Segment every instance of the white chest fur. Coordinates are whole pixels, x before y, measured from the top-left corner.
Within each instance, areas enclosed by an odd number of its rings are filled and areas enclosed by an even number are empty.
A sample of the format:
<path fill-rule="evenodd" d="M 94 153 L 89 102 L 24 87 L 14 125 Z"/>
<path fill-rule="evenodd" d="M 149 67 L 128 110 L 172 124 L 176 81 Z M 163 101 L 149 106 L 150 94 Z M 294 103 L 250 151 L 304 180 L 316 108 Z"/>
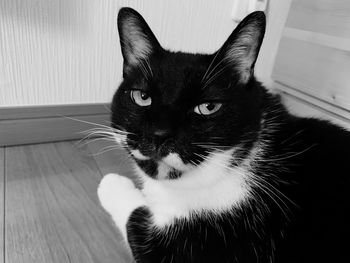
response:
<path fill-rule="evenodd" d="M 201 165 L 194 169 L 184 173 L 181 178 L 174 180 L 156 180 L 144 175 L 142 171 L 138 169 L 144 181 L 144 186 L 142 192 L 145 198 L 147 204 L 153 215 L 154 222 L 158 227 L 162 227 L 172 223 L 175 218 L 188 218 L 193 214 L 207 212 L 219 213 L 239 206 L 248 196 L 249 192 L 249 188 L 246 182 L 249 178 L 249 172 L 247 167 L 230 167 L 232 156 L 232 150 L 225 152 L 212 154 Z"/>
<path fill-rule="evenodd" d="M 252 156 L 245 161 L 241 167 L 230 167 L 233 150 L 229 151 L 211 154 L 202 164 L 197 167 L 182 166 L 173 155 L 170 160 L 166 160 L 169 165 L 179 164 L 178 169 L 182 169 L 183 173 L 180 178 L 172 180 L 159 180 L 153 179 L 144 174 L 140 168 L 136 167 L 144 182 L 142 191 L 136 188 L 130 179 L 118 174 L 108 174 L 102 179 L 98 189 L 98 194 L 101 204 L 104 208 L 112 217 L 117 227 L 121 230 L 124 237 L 126 238 L 126 225 L 130 216 L 135 209 L 143 206 L 148 207 L 152 214 L 153 218 L 153 222 L 157 227 L 161 228 L 170 224 L 176 219 L 186 218 L 190 219 L 193 214 L 205 213 L 220 213 L 239 206 L 249 197 L 250 189 L 247 182 L 253 178 L 249 168 L 249 164 Z"/>

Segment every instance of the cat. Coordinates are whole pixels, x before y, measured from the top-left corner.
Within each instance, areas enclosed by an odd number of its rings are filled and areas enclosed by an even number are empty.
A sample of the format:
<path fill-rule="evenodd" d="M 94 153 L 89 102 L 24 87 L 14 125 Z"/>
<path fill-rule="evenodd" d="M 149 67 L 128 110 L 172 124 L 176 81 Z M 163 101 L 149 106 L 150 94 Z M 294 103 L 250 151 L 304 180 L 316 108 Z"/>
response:
<path fill-rule="evenodd" d="M 263 12 L 252 12 L 237 26 L 219 50 L 213 54 L 194 54 L 168 51 L 162 47 L 141 15 L 131 8 L 122 8 L 118 15 L 118 27 L 123 58 L 123 80 L 113 98 L 111 106 L 114 137 L 127 151 L 135 163 L 135 171 L 142 185 L 138 188 L 130 179 L 118 174 L 106 174 L 98 187 L 98 195 L 102 206 L 110 215 L 130 247 L 136 262 L 169 263 L 204 262 L 270 262 L 284 263 L 315 262 L 350 262 L 349 244 L 350 232 L 350 132 L 323 119 L 295 117 L 287 111 L 279 96 L 271 93 L 254 77 L 254 67 L 265 32 L 266 19 Z"/>

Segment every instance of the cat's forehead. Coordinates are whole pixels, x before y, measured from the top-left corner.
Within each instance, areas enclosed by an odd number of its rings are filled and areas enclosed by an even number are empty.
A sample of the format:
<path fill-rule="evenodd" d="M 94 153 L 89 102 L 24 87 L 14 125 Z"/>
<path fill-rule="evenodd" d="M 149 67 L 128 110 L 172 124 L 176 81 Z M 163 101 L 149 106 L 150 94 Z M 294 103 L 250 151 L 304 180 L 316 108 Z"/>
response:
<path fill-rule="evenodd" d="M 170 53 L 165 56 L 155 64 L 155 72 L 154 79 L 155 85 L 165 100 L 170 102 L 175 100 L 182 96 L 190 95 L 200 88 L 201 83 L 210 59 L 209 55 L 200 55 L 181 53 Z"/>

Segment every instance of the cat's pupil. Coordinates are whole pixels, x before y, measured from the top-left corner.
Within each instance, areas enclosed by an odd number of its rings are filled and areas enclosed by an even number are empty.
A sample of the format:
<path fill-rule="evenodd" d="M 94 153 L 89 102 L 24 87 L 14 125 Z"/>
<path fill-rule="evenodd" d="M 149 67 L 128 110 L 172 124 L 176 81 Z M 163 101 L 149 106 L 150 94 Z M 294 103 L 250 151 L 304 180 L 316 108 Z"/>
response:
<path fill-rule="evenodd" d="M 147 100 L 149 97 L 147 93 L 143 92 L 141 92 L 141 96 L 142 100 Z"/>
<path fill-rule="evenodd" d="M 214 110 L 215 106 L 215 104 L 213 103 L 208 103 L 207 102 L 206 107 L 208 110 L 209 111 L 210 111 Z"/>

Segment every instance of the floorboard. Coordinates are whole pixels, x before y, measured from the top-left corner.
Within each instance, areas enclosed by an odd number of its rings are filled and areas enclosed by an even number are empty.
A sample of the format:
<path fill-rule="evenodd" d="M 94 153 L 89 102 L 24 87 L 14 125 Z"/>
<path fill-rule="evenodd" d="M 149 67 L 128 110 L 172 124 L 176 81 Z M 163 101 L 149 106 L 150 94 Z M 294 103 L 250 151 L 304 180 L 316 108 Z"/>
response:
<path fill-rule="evenodd" d="M 4 189 L 5 171 L 5 158 L 4 151 L 5 151 L 3 147 L 0 147 L 0 263 L 4 263 L 4 230 Z"/>
<path fill-rule="evenodd" d="M 5 207 L 6 219 L 5 226 L 6 238 L 5 255 L 6 263 L 62 263 L 66 262 L 83 263 L 97 262 L 106 263 L 117 263 L 132 262 L 131 258 L 122 238 L 115 229 L 110 219 L 99 205 L 96 193 L 96 189 L 101 177 L 100 171 L 91 153 L 87 147 L 70 142 L 54 143 L 6 148 L 6 184 Z"/>

